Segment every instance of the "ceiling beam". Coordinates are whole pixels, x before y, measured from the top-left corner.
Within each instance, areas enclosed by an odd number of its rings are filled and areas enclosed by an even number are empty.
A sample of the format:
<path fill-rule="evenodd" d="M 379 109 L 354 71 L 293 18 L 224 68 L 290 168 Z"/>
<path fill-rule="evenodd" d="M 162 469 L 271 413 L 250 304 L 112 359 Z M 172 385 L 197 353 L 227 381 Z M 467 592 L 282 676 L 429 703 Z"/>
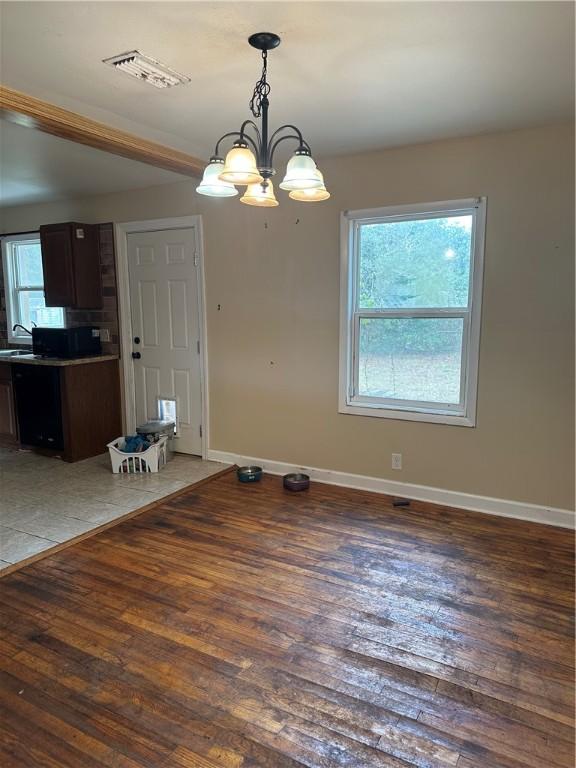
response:
<path fill-rule="evenodd" d="M 27 127 L 130 159 L 189 176 L 197 177 L 202 175 L 206 163 L 191 155 L 117 129 L 4 86 L 0 86 L 0 116 L 8 121 Z"/>

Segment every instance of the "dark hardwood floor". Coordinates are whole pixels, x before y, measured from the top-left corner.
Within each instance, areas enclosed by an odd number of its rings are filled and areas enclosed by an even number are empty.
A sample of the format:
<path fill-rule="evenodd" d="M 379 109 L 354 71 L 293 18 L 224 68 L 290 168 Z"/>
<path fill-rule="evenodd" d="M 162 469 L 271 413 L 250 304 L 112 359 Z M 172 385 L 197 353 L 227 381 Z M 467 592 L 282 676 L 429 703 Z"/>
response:
<path fill-rule="evenodd" d="M 1 636 L 0 765 L 31 768 L 186 768 L 430 766 L 468 768 L 548 768 L 573 765 L 572 535 L 569 531 L 417 503 L 409 509 L 394 509 L 388 497 L 316 484 L 300 495 L 282 490 L 280 478 L 266 476 L 260 484 L 241 486 L 230 472 L 142 514 L 9 575 L 0 581 Z"/>

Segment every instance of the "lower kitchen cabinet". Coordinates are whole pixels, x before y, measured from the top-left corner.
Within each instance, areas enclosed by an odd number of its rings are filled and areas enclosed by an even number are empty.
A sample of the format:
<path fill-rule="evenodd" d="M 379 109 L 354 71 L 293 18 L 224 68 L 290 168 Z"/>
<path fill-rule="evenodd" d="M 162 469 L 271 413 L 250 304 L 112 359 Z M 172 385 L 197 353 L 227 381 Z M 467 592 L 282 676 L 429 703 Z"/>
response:
<path fill-rule="evenodd" d="M 11 370 L 12 366 L 8 363 L 0 362 L 0 442 L 7 444 L 15 444 L 17 441 L 17 432 L 12 379 Z"/>
<path fill-rule="evenodd" d="M 19 438 L 22 445 L 46 449 L 59 453 L 65 461 L 73 462 L 103 453 L 106 449 L 106 444 L 122 433 L 119 370 L 118 360 L 113 359 L 80 364 L 40 365 L 21 363 L 13 364 L 12 376 L 14 384 L 19 430 Z"/>

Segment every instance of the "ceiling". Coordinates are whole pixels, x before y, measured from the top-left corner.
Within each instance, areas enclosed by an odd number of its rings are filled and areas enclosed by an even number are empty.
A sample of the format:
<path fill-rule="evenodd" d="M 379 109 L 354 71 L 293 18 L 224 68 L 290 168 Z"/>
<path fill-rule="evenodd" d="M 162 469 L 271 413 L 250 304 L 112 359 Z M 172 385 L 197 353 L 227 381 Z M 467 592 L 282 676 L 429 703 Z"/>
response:
<path fill-rule="evenodd" d="M 0 120 L 0 151 L 1 163 L 0 186 L 0 205 L 5 206 L 35 203 L 123 191 L 183 180 L 181 175 L 103 152 Z"/>
<path fill-rule="evenodd" d="M 184 2 L 5 2 L 0 5 L 2 28 L 1 78 L 6 85 L 120 128 L 207 159 L 218 137 L 248 117 L 248 101 L 260 72 L 259 55 L 245 41 L 253 31 L 272 30 L 282 36 L 283 44 L 269 55 L 272 127 L 287 121 L 299 125 L 316 155 L 347 153 L 532 125 L 569 118 L 573 115 L 574 5 L 570 2 Z M 136 48 L 191 78 L 191 83 L 160 91 L 101 63 L 102 59 Z M 120 182 L 121 164 L 110 169 L 110 184 Z"/>

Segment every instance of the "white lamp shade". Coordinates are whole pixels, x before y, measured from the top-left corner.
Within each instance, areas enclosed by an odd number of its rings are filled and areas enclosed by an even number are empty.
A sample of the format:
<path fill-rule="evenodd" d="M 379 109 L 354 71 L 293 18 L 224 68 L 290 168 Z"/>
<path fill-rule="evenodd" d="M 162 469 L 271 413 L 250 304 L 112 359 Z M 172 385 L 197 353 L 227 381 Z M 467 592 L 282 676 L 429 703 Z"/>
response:
<path fill-rule="evenodd" d="M 226 156 L 224 167 L 220 171 L 219 177 L 221 181 L 242 185 L 246 185 L 261 182 L 263 179 L 256 165 L 256 159 L 253 152 L 247 147 L 241 147 L 235 146 L 230 150 Z"/>
<path fill-rule="evenodd" d="M 330 198 L 330 194 L 326 189 L 322 173 L 318 170 L 317 172 L 322 180 L 322 184 L 320 187 L 299 189 L 290 191 L 289 196 L 290 198 L 298 201 L 309 202 L 322 201 Z"/>
<path fill-rule="evenodd" d="M 256 183 L 248 185 L 244 196 L 240 198 L 241 202 L 249 205 L 263 207 L 274 207 L 280 205 L 275 197 L 272 181 L 268 180 L 264 183 Z"/>
<path fill-rule="evenodd" d="M 289 193 L 289 197 L 292 199 L 303 202 L 312 202 L 321 201 L 329 199 L 331 195 L 324 186 L 317 188 L 310 188 L 298 190 L 294 190 Z"/>
<path fill-rule="evenodd" d="M 286 174 L 279 186 L 283 189 L 288 191 L 322 187 L 323 182 L 320 174 L 312 157 L 304 154 L 295 154 L 290 160 L 287 165 Z"/>
<path fill-rule="evenodd" d="M 237 195 L 238 191 L 233 184 L 219 180 L 219 174 L 223 168 L 223 160 L 212 160 L 206 167 L 200 184 L 195 190 L 200 194 L 215 197 L 229 197 Z"/>

